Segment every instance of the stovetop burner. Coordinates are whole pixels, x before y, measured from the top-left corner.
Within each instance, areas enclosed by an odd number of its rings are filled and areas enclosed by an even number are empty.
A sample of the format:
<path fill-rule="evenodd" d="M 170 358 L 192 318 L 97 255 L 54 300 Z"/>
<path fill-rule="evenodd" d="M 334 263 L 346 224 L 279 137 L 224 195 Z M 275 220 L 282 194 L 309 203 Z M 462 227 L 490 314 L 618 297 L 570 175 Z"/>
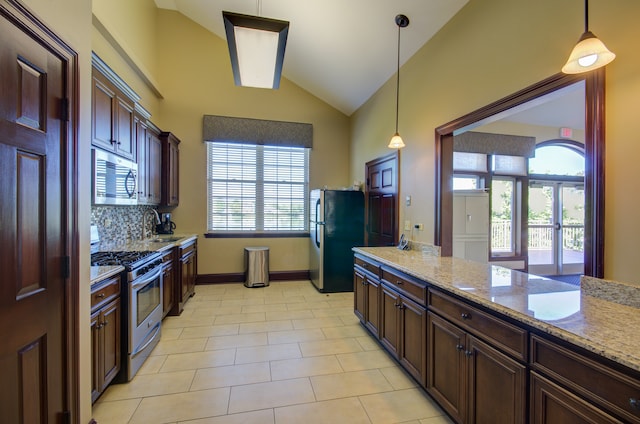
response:
<path fill-rule="evenodd" d="M 123 265 L 129 271 L 140 264 L 143 264 L 148 261 L 146 259 L 153 255 L 158 255 L 158 253 L 153 251 L 100 251 L 91 254 L 91 266 Z"/>

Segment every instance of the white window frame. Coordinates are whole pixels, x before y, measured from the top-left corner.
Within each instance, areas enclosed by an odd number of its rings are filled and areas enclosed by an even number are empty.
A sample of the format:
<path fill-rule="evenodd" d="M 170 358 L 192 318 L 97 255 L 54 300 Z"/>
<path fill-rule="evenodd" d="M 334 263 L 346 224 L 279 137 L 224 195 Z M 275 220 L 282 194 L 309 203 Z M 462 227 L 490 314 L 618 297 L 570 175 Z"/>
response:
<path fill-rule="evenodd" d="M 271 236 L 284 236 L 308 233 L 309 225 L 308 221 L 309 177 L 309 149 L 302 147 L 278 146 L 251 144 L 207 142 L 207 234 L 211 236 L 226 236 L 240 235 L 253 236 L 264 234 Z M 277 212 L 282 205 L 290 211 L 285 213 Z M 229 199 L 233 199 L 235 203 L 232 208 Z M 277 207 L 269 209 L 275 203 Z M 215 198 L 219 201 L 216 207 Z"/>

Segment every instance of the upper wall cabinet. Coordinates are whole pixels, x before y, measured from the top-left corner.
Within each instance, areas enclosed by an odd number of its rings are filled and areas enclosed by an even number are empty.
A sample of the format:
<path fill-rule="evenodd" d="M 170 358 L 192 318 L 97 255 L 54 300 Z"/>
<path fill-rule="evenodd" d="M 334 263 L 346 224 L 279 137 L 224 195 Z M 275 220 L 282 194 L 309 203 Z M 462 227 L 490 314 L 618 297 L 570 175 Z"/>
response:
<path fill-rule="evenodd" d="M 161 132 L 160 139 L 162 143 L 162 199 L 161 204 L 165 206 L 178 206 L 179 200 L 179 145 L 180 141 L 176 136 L 169 132 Z"/>
<path fill-rule="evenodd" d="M 95 54 L 92 62 L 92 144 L 95 146 L 135 161 L 136 157 L 136 140 L 134 114 L 135 106 L 140 97 L 121 81 L 117 77 Z"/>
<path fill-rule="evenodd" d="M 159 138 L 160 131 L 154 124 L 149 121 L 150 115 L 138 105 L 134 119 L 137 149 L 138 177 L 138 204 L 159 205 L 161 201 L 161 175 L 162 155 L 161 142 Z"/>

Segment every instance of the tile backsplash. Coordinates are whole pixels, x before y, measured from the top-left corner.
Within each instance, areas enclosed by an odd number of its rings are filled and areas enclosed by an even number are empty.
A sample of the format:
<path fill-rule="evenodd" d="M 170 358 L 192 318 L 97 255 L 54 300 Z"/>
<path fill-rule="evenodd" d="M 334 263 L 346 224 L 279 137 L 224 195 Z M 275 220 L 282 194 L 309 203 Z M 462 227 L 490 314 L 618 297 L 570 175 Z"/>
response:
<path fill-rule="evenodd" d="M 92 206 L 91 211 L 91 225 L 97 225 L 101 241 L 105 242 L 115 243 L 126 242 L 134 240 L 140 240 L 142 237 L 143 216 L 146 210 L 153 209 L 151 206 L 140 205 L 136 206 Z M 154 221 L 153 214 L 149 213 L 146 218 L 145 237 L 149 237 L 155 225 Z"/>

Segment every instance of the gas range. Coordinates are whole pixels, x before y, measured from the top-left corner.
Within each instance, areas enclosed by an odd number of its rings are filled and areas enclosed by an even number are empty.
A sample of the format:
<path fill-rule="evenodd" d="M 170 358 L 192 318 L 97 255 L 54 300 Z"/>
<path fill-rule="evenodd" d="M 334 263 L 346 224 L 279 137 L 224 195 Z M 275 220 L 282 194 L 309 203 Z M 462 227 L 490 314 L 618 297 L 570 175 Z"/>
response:
<path fill-rule="evenodd" d="M 154 251 L 99 251 L 91 254 L 91 266 L 98 266 L 122 265 L 127 272 L 128 281 L 130 282 L 143 275 L 157 266 L 162 265 L 162 254 Z"/>

